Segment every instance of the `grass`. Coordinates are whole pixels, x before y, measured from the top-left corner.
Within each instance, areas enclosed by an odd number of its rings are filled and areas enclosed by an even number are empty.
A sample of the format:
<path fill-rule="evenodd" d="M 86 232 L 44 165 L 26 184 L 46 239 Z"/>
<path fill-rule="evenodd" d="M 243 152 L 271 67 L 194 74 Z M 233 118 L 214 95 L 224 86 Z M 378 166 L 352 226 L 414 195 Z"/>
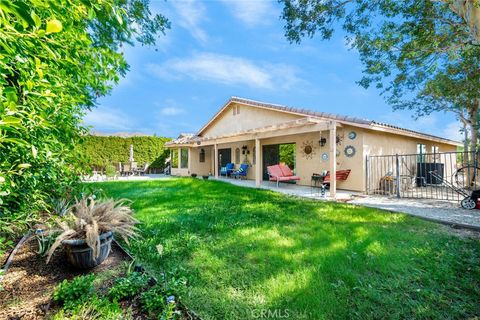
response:
<path fill-rule="evenodd" d="M 480 244 L 478 240 L 455 234 L 445 227 L 400 214 L 393 214 L 373 209 L 348 205 L 296 199 L 268 191 L 243 188 L 216 181 L 186 179 L 122 182 L 95 184 L 111 197 L 131 199 L 137 216 L 141 221 L 142 238 L 130 244 L 130 250 L 153 272 L 167 271 L 170 278 L 186 279 L 186 285 L 178 285 L 182 301 L 204 319 L 234 319 L 269 318 L 309 319 L 382 318 L 468 318 L 480 315 Z"/>

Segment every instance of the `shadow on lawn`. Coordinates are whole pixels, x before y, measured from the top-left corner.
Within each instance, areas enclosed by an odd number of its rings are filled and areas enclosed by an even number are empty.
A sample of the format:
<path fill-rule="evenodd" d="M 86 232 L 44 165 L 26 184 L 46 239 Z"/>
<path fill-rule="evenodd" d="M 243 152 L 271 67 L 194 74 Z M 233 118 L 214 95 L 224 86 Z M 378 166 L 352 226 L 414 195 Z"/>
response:
<path fill-rule="evenodd" d="M 257 318 L 264 312 L 286 316 L 292 319 L 351 318 L 467 317 L 480 313 L 477 301 L 480 291 L 477 278 L 480 274 L 478 242 L 456 238 L 438 230 L 439 226 L 402 215 L 339 204 L 294 199 L 270 191 L 241 188 L 221 182 L 179 179 L 173 180 L 103 184 L 107 193 L 120 197 L 131 198 L 140 220 L 143 238 L 130 245 L 137 256 L 154 270 L 161 267 L 187 277 L 189 283 L 183 292 L 183 301 L 205 318 L 236 319 Z M 165 252 L 160 256 L 155 248 L 160 243 Z"/>

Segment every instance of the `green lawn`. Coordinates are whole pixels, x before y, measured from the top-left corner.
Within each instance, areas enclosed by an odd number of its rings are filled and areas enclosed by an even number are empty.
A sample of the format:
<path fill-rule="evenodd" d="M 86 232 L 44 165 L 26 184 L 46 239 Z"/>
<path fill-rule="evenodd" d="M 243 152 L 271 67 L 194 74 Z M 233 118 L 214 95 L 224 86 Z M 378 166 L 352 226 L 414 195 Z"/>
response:
<path fill-rule="evenodd" d="M 466 318 L 480 315 L 480 241 L 455 234 L 446 227 L 403 215 L 347 205 L 294 199 L 273 192 L 237 187 L 222 182 L 179 179 L 136 182 L 112 182 L 92 185 L 101 188 L 110 196 L 132 199 L 137 218 L 141 220 L 142 239 L 130 244 L 131 251 L 151 270 L 159 275 L 163 268 L 171 275 L 187 278 L 187 285 L 179 285 L 182 302 L 205 319 L 287 318 L 292 319 L 399 318 Z M 158 254 L 157 245 L 163 245 L 163 255 Z"/>

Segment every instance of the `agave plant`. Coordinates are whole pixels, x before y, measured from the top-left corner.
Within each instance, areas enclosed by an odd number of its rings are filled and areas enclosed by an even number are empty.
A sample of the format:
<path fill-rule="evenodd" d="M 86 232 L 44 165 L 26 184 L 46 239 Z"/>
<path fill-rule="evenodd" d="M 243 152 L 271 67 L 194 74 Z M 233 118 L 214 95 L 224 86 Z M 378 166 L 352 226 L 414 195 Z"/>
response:
<path fill-rule="evenodd" d="M 55 241 L 48 252 L 47 259 L 47 264 L 55 251 L 62 243 L 62 241 L 70 239 L 83 239 L 86 243 L 93 251 L 93 255 L 96 259 L 100 253 L 100 235 L 106 232 L 111 231 L 123 238 L 128 244 L 128 239 L 137 236 L 137 229 L 135 226 L 138 222 L 132 215 L 132 210 L 127 204 L 128 200 L 119 200 L 115 201 L 111 199 L 105 201 L 97 202 L 92 197 L 84 198 L 76 202 L 68 211 L 63 219 L 57 219 L 56 222 L 58 229 L 52 232 L 58 231 L 62 232 L 57 236 Z"/>

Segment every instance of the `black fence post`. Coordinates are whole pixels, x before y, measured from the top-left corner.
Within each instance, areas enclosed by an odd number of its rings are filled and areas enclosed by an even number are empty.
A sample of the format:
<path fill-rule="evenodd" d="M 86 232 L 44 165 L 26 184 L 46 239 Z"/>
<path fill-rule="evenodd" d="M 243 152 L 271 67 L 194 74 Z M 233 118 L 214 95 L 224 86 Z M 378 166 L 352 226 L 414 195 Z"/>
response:
<path fill-rule="evenodd" d="M 400 190 L 400 170 L 399 159 L 399 155 L 397 154 L 395 155 L 396 159 L 396 190 L 397 198 L 399 198 L 401 197 Z"/>

